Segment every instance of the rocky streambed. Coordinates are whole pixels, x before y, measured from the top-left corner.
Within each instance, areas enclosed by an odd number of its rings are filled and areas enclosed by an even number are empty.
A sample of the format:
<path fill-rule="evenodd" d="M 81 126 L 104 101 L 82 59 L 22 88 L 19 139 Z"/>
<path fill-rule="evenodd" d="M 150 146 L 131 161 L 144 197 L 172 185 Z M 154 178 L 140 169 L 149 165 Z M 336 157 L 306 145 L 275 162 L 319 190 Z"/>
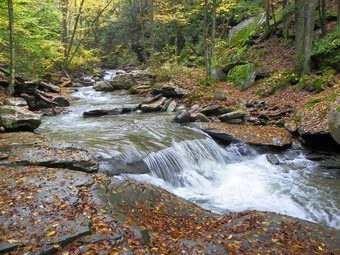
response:
<path fill-rule="evenodd" d="M 77 254 L 230 254 L 284 253 L 293 254 L 337 254 L 339 245 L 339 230 L 330 227 L 339 224 L 338 213 L 336 165 L 337 157 L 309 153 L 312 162 L 301 151 L 248 146 L 238 142 L 243 139 L 235 133 L 227 146 L 218 145 L 205 133 L 194 127 L 186 127 L 171 123 L 176 115 L 173 110 L 160 111 L 166 103 L 170 106 L 171 102 L 160 97 L 144 103 L 144 109 L 135 105 L 143 105 L 144 98 L 132 97 L 120 93 L 104 94 L 89 87 L 80 89 L 72 96 L 79 97 L 64 114 L 43 118 L 41 126 L 38 130 L 43 136 L 27 132 L 5 133 L 0 134 L 1 148 L 0 166 L 3 177 L 1 181 L 0 252 L 14 254 L 36 253 L 41 255 L 67 252 Z M 290 143 L 295 140 L 277 140 L 282 131 L 278 130 L 276 136 L 263 140 L 262 144 L 276 142 L 280 148 L 282 141 Z M 101 117 L 83 116 L 84 111 L 97 114 L 99 109 Z M 225 132 L 213 131 L 218 136 L 230 137 Z M 248 144 L 265 137 L 249 138 Z M 151 84 L 139 84 L 139 89 L 145 89 Z M 324 162 L 323 171 L 315 161 Z M 315 224 L 302 218 L 326 224 Z M 203 127 L 208 133 L 211 127 Z M 325 202 L 327 195 L 331 198 Z"/>

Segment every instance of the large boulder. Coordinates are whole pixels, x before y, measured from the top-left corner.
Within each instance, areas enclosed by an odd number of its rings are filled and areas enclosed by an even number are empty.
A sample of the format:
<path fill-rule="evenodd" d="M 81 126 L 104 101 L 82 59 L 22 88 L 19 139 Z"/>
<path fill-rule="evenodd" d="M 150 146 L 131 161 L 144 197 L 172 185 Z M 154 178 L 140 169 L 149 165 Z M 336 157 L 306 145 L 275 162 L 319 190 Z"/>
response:
<path fill-rule="evenodd" d="M 330 112 L 328 117 L 329 123 L 329 127 L 330 133 L 333 139 L 340 145 L 340 100 L 338 104 L 333 105 Z"/>
<path fill-rule="evenodd" d="M 183 97 L 187 95 L 187 91 L 185 90 L 179 89 L 175 87 L 169 86 L 158 85 L 154 85 L 153 87 L 152 85 L 152 93 L 156 95 L 158 94 L 162 94 L 164 97 L 171 98 L 178 98 Z"/>
<path fill-rule="evenodd" d="M 228 37 L 230 45 L 233 46 L 242 45 L 248 41 L 251 37 L 256 35 L 262 27 L 265 22 L 265 13 L 263 13 L 255 17 L 250 18 L 242 22 L 230 30 L 229 33 Z"/>
<path fill-rule="evenodd" d="M 221 68 L 216 66 L 211 69 L 211 78 L 219 81 L 225 81 L 227 79 L 227 75 Z"/>
<path fill-rule="evenodd" d="M 0 109 L 0 123 L 4 128 L 7 131 L 32 131 L 37 128 L 38 128 L 41 123 L 41 116 L 40 114 L 36 114 L 30 111 L 25 107 L 9 106 L 1 106 Z"/>
<path fill-rule="evenodd" d="M 57 103 L 59 107 L 66 107 L 70 106 L 70 103 L 65 97 L 59 96 L 55 97 L 52 100 Z"/>
<path fill-rule="evenodd" d="M 176 123 L 186 123 L 191 121 L 191 113 L 188 111 L 184 111 L 180 113 L 174 118 L 173 122 Z"/>
<path fill-rule="evenodd" d="M 247 90 L 247 89 L 255 84 L 256 73 L 255 68 L 255 64 L 251 63 L 247 63 L 249 64 L 235 66 L 229 71 L 227 80 L 233 83 L 238 90 L 243 91 Z"/>
<path fill-rule="evenodd" d="M 113 78 L 110 83 L 114 90 L 122 90 L 120 89 L 128 90 L 134 85 L 136 84 L 136 81 L 133 75 L 131 74 L 122 74 L 124 75 L 119 75 Z"/>
<path fill-rule="evenodd" d="M 105 81 L 101 81 L 103 82 L 98 82 L 92 87 L 97 91 L 103 91 L 105 92 L 114 91 L 114 89 L 109 82 Z"/>

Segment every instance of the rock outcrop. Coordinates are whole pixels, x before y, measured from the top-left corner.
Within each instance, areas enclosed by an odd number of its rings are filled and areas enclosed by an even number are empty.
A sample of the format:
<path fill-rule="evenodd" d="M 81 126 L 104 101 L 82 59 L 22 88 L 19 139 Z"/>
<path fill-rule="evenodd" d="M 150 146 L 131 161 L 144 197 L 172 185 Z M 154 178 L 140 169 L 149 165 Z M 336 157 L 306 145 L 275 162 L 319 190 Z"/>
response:
<path fill-rule="evenodd" d="M 333 139 L 340 145 L 340 99 L 339 102 L 333 105 L 331 109 L 328 117 L 329 127 L 330 133 Z"/>
<path fill-rule="evenodd" d="M 6 131 L 32 131 L 37 128 L 38 128 L 41 123 L 41 116 L 40 114 L 36 114 L 32 112 L 25 107 L 12 106 L 8 106 L 4 105 L 5 106 L 0 106 L 0 122 L 1 126 L 3 126 Z"/>

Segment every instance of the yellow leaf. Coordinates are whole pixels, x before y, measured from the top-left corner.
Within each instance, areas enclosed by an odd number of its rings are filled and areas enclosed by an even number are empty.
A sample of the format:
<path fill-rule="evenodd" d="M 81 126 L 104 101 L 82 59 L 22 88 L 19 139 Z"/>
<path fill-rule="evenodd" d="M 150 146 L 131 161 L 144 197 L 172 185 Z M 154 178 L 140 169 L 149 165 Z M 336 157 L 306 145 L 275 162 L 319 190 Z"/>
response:
<path fill-rule="evenodd" d="M 56 231 L 52 231 L 48 233 L 47 236 L 54 236 L 56 233 Z"/>

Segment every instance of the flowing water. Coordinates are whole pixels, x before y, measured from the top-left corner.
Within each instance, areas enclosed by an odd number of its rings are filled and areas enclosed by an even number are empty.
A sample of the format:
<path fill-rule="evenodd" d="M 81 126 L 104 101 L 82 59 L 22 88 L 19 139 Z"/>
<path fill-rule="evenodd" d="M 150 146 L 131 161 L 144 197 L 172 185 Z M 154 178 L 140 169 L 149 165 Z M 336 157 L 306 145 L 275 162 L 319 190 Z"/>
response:
<path fill-rule="evenodd" d="M 73 142 L 97 154 L 101 161 L 100 170 L 121 179 L 127 179 L 152 183 L 193 202 L 207 209 L 220 213 L 248 210 L 273 211 L 325 224 L 340 229 L 340 190 L 339 169 L 320 170 L 319 162 L 307 159 L 303 152 L 290 149 L 278 152 L 273 152 L 280 160 L 281 164 L 277 166 L 271 165 L 266 158 L 266 154 L 271 150 L 251 146 L 241 143 L 233 143 L 227 146 L 218 144 L 208 136 L 197 129 L 184 127 L 171 123 L 175 113 L 160 112 L 156 113 L 144 113 L 136 112 L 113 116 L 106 116 L 94 118 L 83 118 L 82 112 L 94 109 L 111 109 L 117 107 L 134 105 L 143 102 L 143 98 L 117 94 L 96 92 L 90 87 L 83 87 L 73 95 L 80 99 L 73 102 L 67 113 L 51 117 L 45 117 L 39 131 L 54 139 Z M 105 79 L 110 79 L 114 72 L 109 72 Z"/>

